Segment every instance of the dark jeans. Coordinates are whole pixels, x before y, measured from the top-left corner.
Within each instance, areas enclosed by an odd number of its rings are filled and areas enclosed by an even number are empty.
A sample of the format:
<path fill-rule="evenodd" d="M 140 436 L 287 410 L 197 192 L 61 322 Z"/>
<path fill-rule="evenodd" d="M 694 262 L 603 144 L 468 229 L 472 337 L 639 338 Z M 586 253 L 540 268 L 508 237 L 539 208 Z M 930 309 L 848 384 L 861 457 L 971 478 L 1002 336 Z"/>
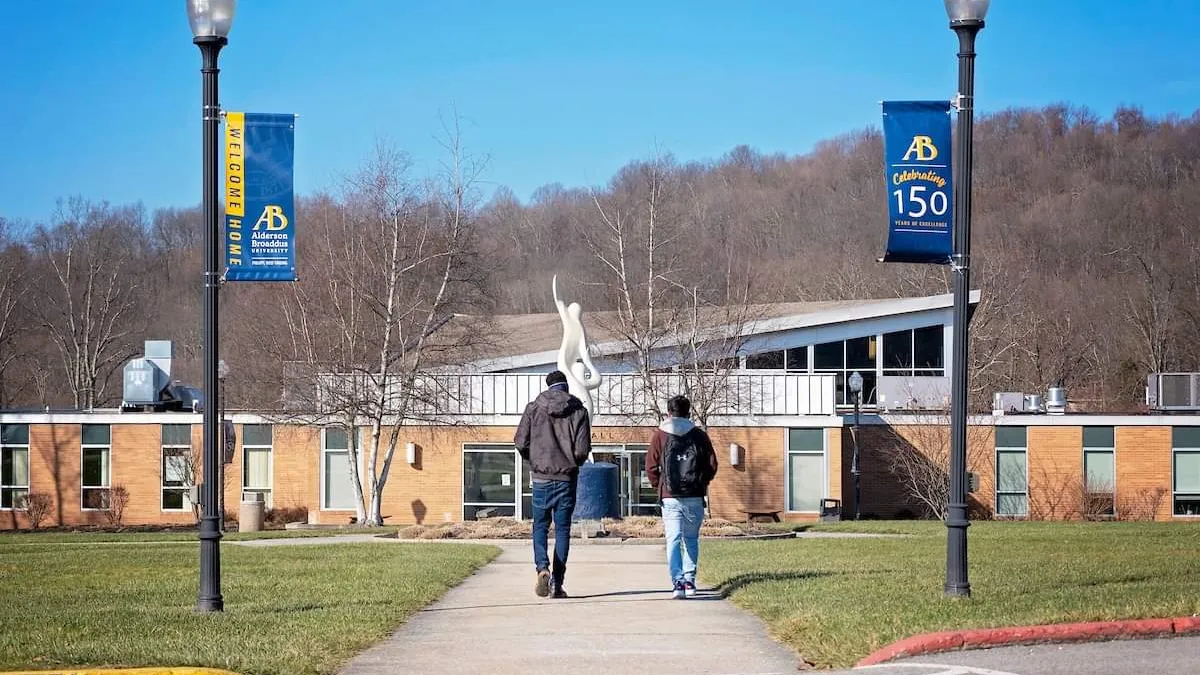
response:
<path fill-rule="evenodd" d="M 569 549 L 572 519 L 575 508 L 577 481 L 574 479 L 569 481 L 534 481 L 532 488 L 534 561 L 536 570 L 550 569 L 555 585 L 561 585 L 564 579 Z M 550 522 L 553 518 L 555 526 L 555 545 L 553 567 L 551 566 L 548 554 L 548 539 Z"/>

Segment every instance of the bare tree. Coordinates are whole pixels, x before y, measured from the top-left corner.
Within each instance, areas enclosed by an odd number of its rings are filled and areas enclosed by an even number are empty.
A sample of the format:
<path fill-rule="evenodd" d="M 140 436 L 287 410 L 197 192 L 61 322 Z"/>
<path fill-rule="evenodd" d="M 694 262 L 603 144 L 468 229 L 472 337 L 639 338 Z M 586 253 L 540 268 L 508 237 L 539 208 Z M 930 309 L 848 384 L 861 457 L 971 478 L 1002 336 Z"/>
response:
<path fill-rule="evenodd" d="M 39 228 L 33 239 L 34 248 L 43 267 L 43 274 L 38 285 L 34 313 L 58 351 L 75 407 L 94 407 L 113 399 L 106 391 L 111 377 L 123 361 L 137 354 L 134 345 L 142 319 L 137 310 L 141 287 L 136 246 L 143 232 L 141 206 L 115 209 L 105 204 L 97 205 L 75 198 L 60 206 L 57 224 L 51 228 Z"/>
<path fill-rule="evenodd" d="M 741 267 L 735 255 L 717 260 L 711 249 L 703 250 L 698 238 L 686 235 L 695 223 L 712 216 L 691 187 L 682 182 L 680 170 L 669 156 L 659 156 L 627 168 L 615 181 L 611 195 L 592 194 L 594 217 L 584 221 L 583 234 L 597 270 L 584 283 L 605 295 L 617 310 L 599 319 L 605 329 L 619 337 L 632 356 L 637 391 L 621 393 L 634 403 L 624 413 L 632 419 L 663 418 L 666 398 L 681 393 L 692 399 L 694 413 L 701 424 L 750 395 L 734 386 L 733 378 L 747 330 L 759 316 L 763 308 L 752 301 L 757 275 L 747 266 Z"/>
<path fill-rule="evenodd" d="M 360 425 L 370 430 L 361 448 L 354 439 L 349 445 L 349 472 L 355 495 L 356 522 L 376 526 L 383 524 L 382 499 L 401 432 L 400 424 L 436 416 L 448 393 L 437 389 L 436 378 L 427 377 L 432 371 L 466 355 L 480 335 L 440 330 L 457 309 L 480 298 L 481 284 L 474 248 L 474 185 L 483 164 L 466 155 L 455 127 L 445 144 L 449 157 L 443 175 L 420 186 L 408 179 L 408 158 L 388 146 L 379 144 L 372 160 L 348 182 L 343 204 L 330 207 L 316 228 L 320 233 L 320 267 L 294 286 L 285 310 L 290 343 L 289 357 L 313 398 L 307 407 L 346 429 L 353 440 Z M 360 452 L 365 460 L 364 475 L 359 474 Z"/>
<path fill-rule="evenodd" d="M 661 360 L 662 349 L 670 345 L 670 328 L 680 316 L 682 305 L 678 300 L 683 285 L 673 280 L 678 270 L 679 257 L 677 249 L 682 235 L 682 222 L 672 200 L 679 188 L 670 157 L 655 157 L 649 161 L 628 167 L 616 178 L 612 196 L 604 198 L 595 193 L 592 200 L 599 223 L 583 228 L 584 238 L 601 271 L 588 285 L 607 290 L 616 307 L 614 317 L 605 328 L 621 337 L 632 353 L 634 371 L 643 391 L 639 399 L 647 410 L 630 411 L 636 415 L 648 412 L 658 418 L 663 417 L 665 397 L 655 373 L 671 362 Z"/>
<path fill-rule="evenodd" d="M 926 516 L 945 520 L 948 509 L 949 497 L 950 431 L 948 411 L 928 411 L 915 414 L 910 421 L 899 422 L 888 428 L 891 439 L 885 450 L 889 463 L 889 470 L 899 482 L 904 496 L 924 511 Z M 967 421 L 967 471 L 977 471 L 988 466 L 990 428 L 977 419 Z"/>
<path fill-rule="evenodd" d="M 10 405 L 16 398 L 20 387 L 15 381 L 12 365 L 23 353 L 17 349 L 17 336 L 28 328 L 28 324 L 21 322 L 18 310 L 24 303 L 28 290 L 28 258 L 25 248 L 14 240 L 9 222 L 0 216 L 0 408 Z"/>
<path fill-rule="evenodd" d="M 1072 471 L 1056 463 L 1044 464 L 1028 469 L 1028 519 L 1035 521 L 1068 520 L 1081 516 L 1085 509 L 1086 504 L 1081 498 L 1084 493 L 1080 486 L 1086 483 L 1078 471 Z"/>

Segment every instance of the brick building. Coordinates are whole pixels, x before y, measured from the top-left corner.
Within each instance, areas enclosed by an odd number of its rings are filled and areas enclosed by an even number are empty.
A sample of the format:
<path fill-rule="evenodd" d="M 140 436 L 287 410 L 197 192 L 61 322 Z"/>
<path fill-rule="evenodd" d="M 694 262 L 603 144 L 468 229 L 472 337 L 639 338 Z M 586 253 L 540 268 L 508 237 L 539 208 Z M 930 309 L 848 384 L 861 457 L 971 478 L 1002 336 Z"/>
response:
<path fill-rule="evenodd" d="M 854 441 L 849 374 L 863 375 L 863 411 L 858 432 L 864 517 L 909 517 L 925 514 L 920 481 L 945 481 L 938 465 L 947 452 L 945 406 L 949 388 L 950 296 L 935 297 L 773 306 L 761 319 L 744 326 L 736 366 L 722 383 L 733 394 L 707 418 L 722 467 L 709 496 L 712 516 L 740 520 L 750 512 L 777 512 L 785 520 L 813 520 L 834 499 L 846 513 L 853 510 L 851 463 Z M 1200 514 L 1200 416 L 1101 416 L 1070 414 L 973 417 L 967 468 L 980 477 L 971 497 L 976 514 L 1004 518 L 1187 518 Z M 194 522 L 190 489 L 200 475 L 201 417 L 191 412 L 0 412 L 0 529 L 26 527 L 29 496 L 46 495 L 53 503 L 45 524 L 105 524 L 112 512 L 115 487 L 127 494 L 122 521 L 127 524 Z M 443 522 L 501 515 L 524 517 L 529 513 L 529 477 L 511 443 L 521 409 L 542 387 L 543 374 L 555 367 L 558 315 L 503 317 L 494 324 L 513 333 L 503 350 L 446 376 L 461 394 L 459 408 L 437 424 L 403 425 L 381 510 L 389 523 Z M 335 426 L 289 422 L 292 416 L 237 411 L 226 415 L 234 431 L 225 476 L 225 510 L 235 513 L 242 498 L 260 494 L 270 508 L 306 508 L 312 523 L 347 523 L 355 510 L 349 471 L 350 434 Z M 605 376 L 593 422 L 595 458 L 620 466 L 621 508 L 626 515 L 656 514 L 655 499 L 645 480 L 644 458 L 653 423 L 632 391 L 622 343 L 596 329 L 595 360 Z M 662 391 L 670 391 L 672 374 L 666 364 Z"/>

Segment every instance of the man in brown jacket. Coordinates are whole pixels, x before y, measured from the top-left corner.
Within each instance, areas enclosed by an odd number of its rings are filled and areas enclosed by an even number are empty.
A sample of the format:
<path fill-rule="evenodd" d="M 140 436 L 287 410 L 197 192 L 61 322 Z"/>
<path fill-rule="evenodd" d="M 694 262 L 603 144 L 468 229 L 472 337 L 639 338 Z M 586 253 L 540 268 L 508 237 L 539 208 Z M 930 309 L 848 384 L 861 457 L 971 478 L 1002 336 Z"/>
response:
<path fill-rule="evenodd" d="M 699 532 L 704 516 L 707 487 L 718 471 L 717 457 L 707 433 L 689 420 L 691 405 L 687 398 L 681 395 L 668 400 L 669 418 L 654 432 L 646 459 L 648 479 L 657 490 L 661 501 L 669 570 L 673 586 L 673 597 L 680 600 L 696 594 L 695 580 L 699 553 Z"/>
<path fill-rule="evenodd" d="M 580 399 L 569 393 L 566 376 L 556 369 L 545 377 L 548 388 L 526 407 L 513 441 L 521 456 L 529 462 L 532 473 L 533 543 L 536 578 L 535 591 L 538 596 L 568 597 L 563 587 L 576 497 L 579 467 L 587 460 L 591 451 L 589 416 Z M 552 571 L 547 550 L 550 520 L 555 524 L 555 549 Z"/>

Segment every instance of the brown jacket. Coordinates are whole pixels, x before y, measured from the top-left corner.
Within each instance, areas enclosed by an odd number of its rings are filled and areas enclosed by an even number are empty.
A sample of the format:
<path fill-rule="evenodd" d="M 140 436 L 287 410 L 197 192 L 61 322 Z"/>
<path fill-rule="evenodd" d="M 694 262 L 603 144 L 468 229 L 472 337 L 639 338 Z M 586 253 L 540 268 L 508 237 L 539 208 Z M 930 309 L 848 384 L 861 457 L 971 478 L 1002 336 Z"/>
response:
<path fill-rule="evenodd" d="M 661 476 L 661 461 L 663 450 L 667 447 L 670 436 L 691 436 L 697 444 L 699 450 L 707 455 L 708 462 L 705 483 L 706 487 L 717 474 L 718 464 L 716 453 L 706 432 L 685 418 L 671 417 L 660 425 L 653 434 L 646 458 L 646 466 L 647 476 L 652 486 L 657 490 L 660 499 L 675 497 L 668 490 L 667 483 Z"/>

